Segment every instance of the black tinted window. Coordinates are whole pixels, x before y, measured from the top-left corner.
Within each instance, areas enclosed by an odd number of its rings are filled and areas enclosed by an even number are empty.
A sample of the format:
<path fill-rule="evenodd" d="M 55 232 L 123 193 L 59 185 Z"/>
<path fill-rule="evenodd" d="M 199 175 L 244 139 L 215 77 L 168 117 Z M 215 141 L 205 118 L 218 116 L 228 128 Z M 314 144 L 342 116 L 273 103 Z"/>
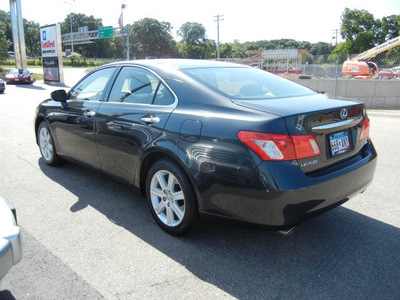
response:
<path fill-rule="evenodd" d="M 95 72 L 87 77 L 82 81 L 73 89 L 69 95 L 69 99 L 76 100 L 87 100 L 98 101 L 102 99 L 102 96 L 107 83 L 116 68 L 106 68 Z"/>
<path fill-rule="evenodd" d="M 175 99 L 173 95 L 161 80 L 155 75 L 147 70 L 135 67 L 124 67 L 120 72 L 112 89 L 109 99 L 108 101 L 117 102 L 143 104 L 166 105 L 173 104 Z"/>

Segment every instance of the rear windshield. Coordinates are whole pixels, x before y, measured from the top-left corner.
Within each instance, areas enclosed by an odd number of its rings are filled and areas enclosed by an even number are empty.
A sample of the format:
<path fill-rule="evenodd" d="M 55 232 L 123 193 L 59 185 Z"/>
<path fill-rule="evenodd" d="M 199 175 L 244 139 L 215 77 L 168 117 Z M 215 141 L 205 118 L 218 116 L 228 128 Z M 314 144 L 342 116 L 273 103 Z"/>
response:
<path fill-rule="evenodd" d="M 203 68 L 183 69 L 181 71 L 199 82 L 220 93 L 231 98 L 243 100 L 271 99 L 302 96 L 315 94 L 312 90 L 275 75 L 259 69 L 238 67 L 219 67 L 217 68 Z"/>

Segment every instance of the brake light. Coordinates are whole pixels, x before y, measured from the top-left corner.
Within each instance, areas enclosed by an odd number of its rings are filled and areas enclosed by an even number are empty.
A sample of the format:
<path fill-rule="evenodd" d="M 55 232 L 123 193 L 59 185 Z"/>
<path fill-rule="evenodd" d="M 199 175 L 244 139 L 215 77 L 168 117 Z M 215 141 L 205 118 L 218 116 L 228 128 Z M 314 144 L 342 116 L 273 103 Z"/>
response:
<path fill-rule="evenodd" d="M 275 134 L 245 131 L 239 131 L 237 137 L 251 149 L 263 160 L 269 160 L 276 161 L 300 159 L 315 156 L 320 154 L 320 151 L 315 139 L 312 135 L 297 135 Z"/>
<path fill-rule="evenodd" d="M 361 131 L 359 140 L 361 141 L 369 137 L 370 123 L 369 117 L 363 121 Z"/>

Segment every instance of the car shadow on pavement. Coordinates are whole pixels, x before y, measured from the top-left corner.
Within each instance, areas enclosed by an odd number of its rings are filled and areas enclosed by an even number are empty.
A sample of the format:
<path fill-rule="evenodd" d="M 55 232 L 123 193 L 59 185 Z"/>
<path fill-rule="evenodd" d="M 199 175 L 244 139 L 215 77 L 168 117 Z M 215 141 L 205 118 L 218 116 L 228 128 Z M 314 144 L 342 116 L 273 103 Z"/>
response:
<path fill-rule="evenodd" d="M 197 230 L 181 238 L 171 236 L 163 232 L 153 221 L 145 200 L 140 194 L 139 190 L 87 169 L 68 163 L 58 168 L 49 167 L 39 158 L 39 166 L 45 175 L 65 188 L 79 199 L 70 209 L 72 214 L 89 206 L 96 209 L 110 220 L 157 249 L 184 267 L 201 280 L 215 286 L 234 297 L 243 299 L 396 299 L 400 293 L 400 229 L 343 207 L 339 207 L 327 213 L 301 224 L 291 236 L 283 236 L 275 232 L 245 228 L 216 221 L 206 222 Z"/>
<path fill-rule="evenodd" d="M 18 88 L 30 90 L 46 90 L 45 88 L 38 85 L 32 84 L 16 84 L 14 85 Z"/>

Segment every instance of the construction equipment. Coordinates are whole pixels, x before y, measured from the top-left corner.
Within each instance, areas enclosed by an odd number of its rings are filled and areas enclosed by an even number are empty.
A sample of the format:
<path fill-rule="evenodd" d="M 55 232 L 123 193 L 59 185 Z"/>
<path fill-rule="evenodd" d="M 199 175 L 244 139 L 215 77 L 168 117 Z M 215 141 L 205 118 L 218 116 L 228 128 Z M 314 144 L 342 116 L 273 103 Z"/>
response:
<path fill-rule="evenodd" d="M 342 69 L 342 74 L 354 79 L 370 79 L 378 73 L 378 68 L 377 64 L 369 60 L 377 56 L 378 54 L 400 45 L 400 36 L 399 36 L 355 56 L 348 60 L 344 62 Z"/>

